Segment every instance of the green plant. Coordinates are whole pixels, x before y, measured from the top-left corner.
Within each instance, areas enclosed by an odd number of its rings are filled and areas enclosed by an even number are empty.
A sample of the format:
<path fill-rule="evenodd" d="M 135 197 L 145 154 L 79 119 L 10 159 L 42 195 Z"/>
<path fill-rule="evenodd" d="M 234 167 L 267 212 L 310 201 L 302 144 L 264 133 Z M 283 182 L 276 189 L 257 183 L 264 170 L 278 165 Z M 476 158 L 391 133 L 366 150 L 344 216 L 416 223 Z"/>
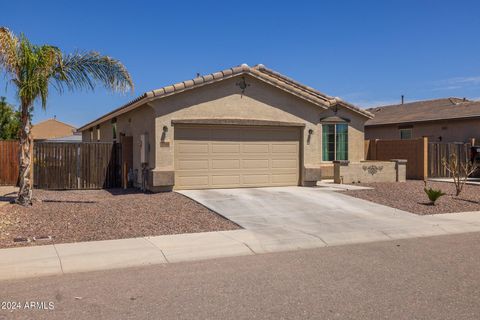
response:
<path fill-rule="evenodd" d="M 442 196 L 446 194 L 439 189 L 438 190 L 436 189 L 428 188 L 428 190 L 425 186 L 424 190 L 428 197 L 430 201 L 431 205 L 435 205 L 435 202 Z"/>
<path fill-rule="evenodd" d="M 32 151 L 31 116 L 33 112 L 35 102 L 39 103 L 44 110 L 46 106 L 50 87 L 61 93 L 65 90 L 84 89 L 94 89 L 97 82 L 112 90 L 125 92 L 133 89 L 133 83 L 129 73 L 121 62 L 110 57 L 101 55 L 96 52 L 76 52 L 72 54 L 65 54 L 59 48 L 49 45 L 34 45 L 23 35 L 17 36 L 4 27 L 0 27 L 0 72 L 6 76 L 6 80 L 16 88 L 16 95 L 20 104 L 20 128 L 19 133 L 20 147 L 19 191 L 16 202 L 23 205 L 32 204 Z"/>
<path fill-rule="evenodd" d="M 0 97 L 0 140 L 12 140 L 18 138 L 18 133 L 20 129 L 20 112 L 16 111 L 14 107 L 6 102 L 6 97 Z"/>

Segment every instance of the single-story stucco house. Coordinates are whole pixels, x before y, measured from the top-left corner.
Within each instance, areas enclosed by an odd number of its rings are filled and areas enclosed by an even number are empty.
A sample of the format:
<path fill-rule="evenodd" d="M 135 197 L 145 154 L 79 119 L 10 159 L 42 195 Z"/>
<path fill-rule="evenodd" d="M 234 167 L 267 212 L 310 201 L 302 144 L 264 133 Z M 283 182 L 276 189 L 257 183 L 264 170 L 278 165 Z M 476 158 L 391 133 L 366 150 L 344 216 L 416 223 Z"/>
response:
<path fill-rule="evenodd" d="M 473 138 L 478 140 L 480 137 L 480 101 L 473 101 L 462 98 L 449 97 L 451 98 L 446 98 L 413 102 L 372 108 L 367 110 L 376 116 L 372 119 L 368 120 L 365 124 L 365 135 L 368 140 L 378 139 L 383 140 L 412 139 L 426 137 L 432 142 L 456 142 L 465 143 L 470 142 Z"/>
<path fill-rule="evenodd" d="M 32 135 L 34 140 L 44 140 L 61 138 L 73 136 L 77 129 L 73 126 L 58 120 L 55 117 L 38 123 L 32 126 Z"/>
<path fill-rule="evenodd" d="M 371 113 L 336 98 L 328 96 L 282 75 L 261 65 L 252 66 L 242 65 L 147 92 L 134 100 L 80 128 L 83 141 L 121 141 L 128 138 L 132 140 L 134 184 L 138 186 L 144 181 L 148 190 L 159 191 L 178 189 L 226 188 L 268 186 L 313 185 L 324 176 L 333 177 L 333 160 L 360 161 L 364 159 L 364 122 L 373 117 Z"/>

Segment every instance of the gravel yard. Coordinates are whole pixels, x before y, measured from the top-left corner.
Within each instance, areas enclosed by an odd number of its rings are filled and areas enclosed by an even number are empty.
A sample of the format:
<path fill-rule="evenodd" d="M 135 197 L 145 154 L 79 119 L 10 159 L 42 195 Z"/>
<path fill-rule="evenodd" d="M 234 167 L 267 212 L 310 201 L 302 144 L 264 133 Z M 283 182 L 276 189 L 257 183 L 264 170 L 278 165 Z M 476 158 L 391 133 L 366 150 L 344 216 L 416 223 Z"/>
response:
<path fill-rule="evenodd" d="M 404 183 L 380 183 L 360 184 L 360 185 L 375 188 L 372 190 L 357 190 L 346 191 L 345 194 L 370 201 L 421 215 L 459 212 L 470 211 L 480 211 L 480 186 L 476 185 L 466 185 L 459 197 L 455 197 L 455 188 L 453 183 L 441 182 L 428 182 L 428 186 L 436 189 L 440 189 L 447 194 L 438 200 L 435 206 L 429 205 L 429 201 L 427 196 L 424 191 L 424 181 L 410 180 Z"/>
<path fill-rule="evenodd" d="M 108 190 L 56 191 L 35 190 L 34 194 L 35 200 L 32 207 L 23 207 L 12 204 L 0 205 L 0 248 L 53 243 L 47 239 L 29 243 L 13 242 L 13 238 L 22 237 L 26 238 L 52 236 L 55 243 L 66 243 L 84 241 L 103 240 L 172 234 L 240 229 L 237 225 L 184 196 L 174 192 L 151 194 L 146 194 L 134 191 L 126 192 L 120 189 Z"/>

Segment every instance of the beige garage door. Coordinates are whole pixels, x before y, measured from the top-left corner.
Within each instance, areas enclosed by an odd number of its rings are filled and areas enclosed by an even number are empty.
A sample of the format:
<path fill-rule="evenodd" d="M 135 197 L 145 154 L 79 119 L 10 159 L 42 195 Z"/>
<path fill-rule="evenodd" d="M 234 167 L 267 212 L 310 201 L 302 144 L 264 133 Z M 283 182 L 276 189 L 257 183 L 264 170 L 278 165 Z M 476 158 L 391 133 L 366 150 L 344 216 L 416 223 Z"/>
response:
<path fill-rule="evenodd" d="M 300 129 L 295 127 L 233 127 L 211 126 L 184 126 L 176 125 L 175 130 L 174 156 L 175 162 L 175 189 L 182 189 L 223 188 L 242 187 L 277 186 L 299 185 L 299 147 Z"/>

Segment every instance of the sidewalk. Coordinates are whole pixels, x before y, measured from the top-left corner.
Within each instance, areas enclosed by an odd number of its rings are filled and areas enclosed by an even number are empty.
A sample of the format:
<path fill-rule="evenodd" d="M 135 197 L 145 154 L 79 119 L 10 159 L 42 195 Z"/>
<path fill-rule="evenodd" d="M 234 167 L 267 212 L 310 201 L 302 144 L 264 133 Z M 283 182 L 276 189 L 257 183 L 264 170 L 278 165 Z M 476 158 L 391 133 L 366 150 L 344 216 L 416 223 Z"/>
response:
<path fill-rule="evenodd" d="M 114 240 L 61 244 L 5 249 L 0 249 L 0 280 L 42 276 L 140 266 L 233 256 L 250 255 L 265 253 L 358 243 L 453 234 L 471 232 L 480 232 L 480 212 L 471 212 L 422 217 L 428 225 L 403 227 L 387 230 L 362 230 L 354 232 L 345 232 L 318 234 L 312 235 L 285 227 L 275 227 L 251 230 L 241 230 L 172 235 Z"/>

